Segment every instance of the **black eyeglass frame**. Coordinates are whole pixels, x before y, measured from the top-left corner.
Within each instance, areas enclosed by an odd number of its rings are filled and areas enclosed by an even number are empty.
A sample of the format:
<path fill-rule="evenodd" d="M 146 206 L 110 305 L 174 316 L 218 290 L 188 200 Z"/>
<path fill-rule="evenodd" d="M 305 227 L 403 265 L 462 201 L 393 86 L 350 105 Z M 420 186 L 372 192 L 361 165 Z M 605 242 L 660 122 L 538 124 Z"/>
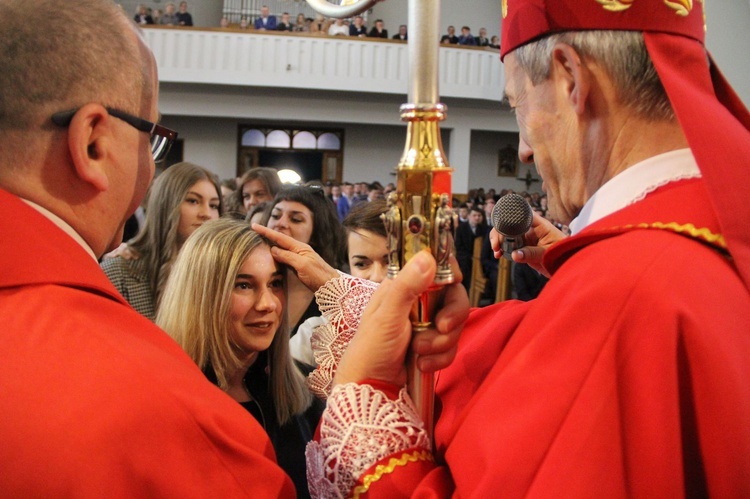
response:
<path fill-rule="evenodd" d="M 166 139 L 166 145 L 156 149 L 152 140 L 152 154 L 155 162 L 159 162 L 166 158 L 168 153 L 178 136 L 178 132 L 175 131 L 153 122 L 110 107 L 105 107 L 106 111 L 111 115 L 127 123 L 140 131 L 149 133 L 151 138 L 157 136 Z M 59 112 L 52 115 L 51 119 L 54 124 L 63 127 L 69 126 L 74 116 L 80 108 Z"/>

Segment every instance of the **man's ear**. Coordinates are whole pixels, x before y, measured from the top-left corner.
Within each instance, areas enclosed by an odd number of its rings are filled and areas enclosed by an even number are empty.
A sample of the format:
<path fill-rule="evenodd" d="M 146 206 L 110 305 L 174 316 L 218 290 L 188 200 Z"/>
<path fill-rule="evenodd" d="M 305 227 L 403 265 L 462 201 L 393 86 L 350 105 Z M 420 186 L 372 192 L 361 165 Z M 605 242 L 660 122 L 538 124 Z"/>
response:
<path fill-rule="evenodd" d="M 591 83 L 590 74 L 587 68 L 582 62 L 580 55 L 569 45 L 562 43 L 556 43 L 552 50 L 551 67 L 551 75 L 558 89 L 562 91 L 563 97 L 577 114 L 581 115 L 585 110 Z"/>
<path fill-rule="evenodd" d="M 111 147 L 114 143 L 114 137 L 112 127 L 112 118 L 103 106 L 94 103 L 84 105 L 75 114 L 68 128 L 68 145 L 75 171 L 79 178 L 86 182 L 99 191 L 107 191 L 109 184 L 108 169 L 111 158 Z"/>

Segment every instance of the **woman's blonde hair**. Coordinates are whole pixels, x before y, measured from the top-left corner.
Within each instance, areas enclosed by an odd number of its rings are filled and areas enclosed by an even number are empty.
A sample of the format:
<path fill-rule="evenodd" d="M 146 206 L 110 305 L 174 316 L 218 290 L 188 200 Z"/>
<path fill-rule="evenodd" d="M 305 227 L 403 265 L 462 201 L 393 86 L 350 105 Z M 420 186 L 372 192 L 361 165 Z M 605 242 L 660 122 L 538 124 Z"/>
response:
<path fill-rule="evenodd" d="M 230 335 L 230 307 L 235 278 L 246 259 L 259 247 L 268 248 L 270 244 L 244 222 L 225 218 L 205 223 L 190 236 L 182 248 L 169 277 L 156 318 L 156 323 L 178 342 L 204 372 L 209 366 L 215 371 L 219 387 L 226 391 L 228 387 L 228 374 L 242 367 L 242 360 L 237 352 L 239 348 Z M 284 424 L 292 416 L 303 412 L 312 403 L 312 397 L 305 384 L 304 376 L 296 367 L 289 351 L 289 330 L 284 310 L 282 323 L 269 348 L 270 384 L 279 423 Z"/>

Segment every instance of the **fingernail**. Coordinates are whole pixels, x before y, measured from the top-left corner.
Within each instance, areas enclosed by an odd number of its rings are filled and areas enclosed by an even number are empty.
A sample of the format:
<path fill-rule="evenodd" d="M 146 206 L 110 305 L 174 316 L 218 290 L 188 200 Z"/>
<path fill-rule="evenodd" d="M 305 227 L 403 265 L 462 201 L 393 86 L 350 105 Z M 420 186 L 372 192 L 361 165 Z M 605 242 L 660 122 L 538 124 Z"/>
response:
<path fill-rule="evenodd" d="M 517 250 L 518 256 L 519 254 L 519 259 L 522 260 L 525 258 L 525 254 L 524 254 L 523 250 Z"/>

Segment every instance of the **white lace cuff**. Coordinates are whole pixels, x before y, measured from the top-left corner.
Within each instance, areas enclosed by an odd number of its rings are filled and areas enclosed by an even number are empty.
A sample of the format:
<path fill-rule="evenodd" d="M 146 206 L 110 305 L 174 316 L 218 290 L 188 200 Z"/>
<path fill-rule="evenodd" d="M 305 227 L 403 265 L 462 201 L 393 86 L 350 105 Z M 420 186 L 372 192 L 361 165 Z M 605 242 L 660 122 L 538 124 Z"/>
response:
<path fill-rule="evenodd" d="M 339 277 L 330 280 L 314 293 L 321 312 L 328 322 L 315 328 L 311 338 L 311 345 L 317 368 L 308 378 L 308 386 L 315 395 L 322 399 L 327 398 L 338 363 L 358 328 L 363 312 L 378 284 L 367 280 L 358 278 L 339 272 Z"/>
<path fill-rule="evenodd" d="M 313 498 L 347 497 L 366 471 L 386 457 L 409 450 L 416 450 L 420 456 L 419 460 L 431 460 L 429 439 L 415 408 L 405 389 L 400 390 L 398 399 L 392 401 L 384 392 L 365 384 L 348 383 L 334 387 L 319 426 L 320 442 L 313 441 L 308 444 L 306 452 L 308 485 Z M 372 480 L 362 480 L 365 489 L 382 475 L 382 471 Z"/>

